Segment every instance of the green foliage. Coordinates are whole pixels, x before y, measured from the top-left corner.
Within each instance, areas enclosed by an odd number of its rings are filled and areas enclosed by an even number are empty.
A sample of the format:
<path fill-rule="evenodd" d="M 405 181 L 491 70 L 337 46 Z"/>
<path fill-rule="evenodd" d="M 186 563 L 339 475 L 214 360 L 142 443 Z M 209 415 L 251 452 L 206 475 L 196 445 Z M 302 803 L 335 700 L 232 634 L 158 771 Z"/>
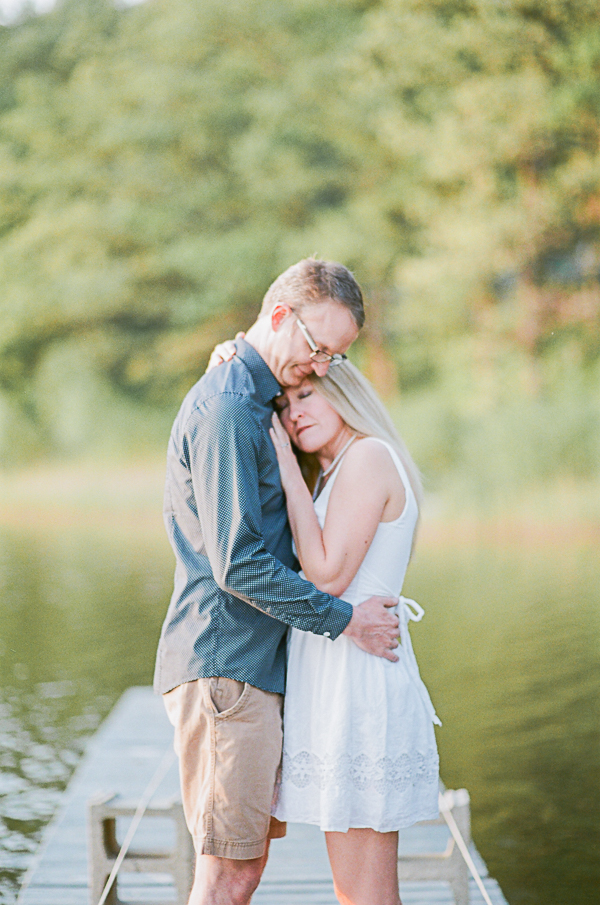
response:
<path fill-rule="evenodd" d="M 594 486 L 600 474 L 600 398 L 597 392 L 600 375 L 598 367 L 587 374 L 563 361 L 558 373 L 546 376 L 553 389 L 534 396 L 518 385 L 524 371 L 511 353 L 497 368 L 505 383 L 502 393 L 495 392 L 497 385 L 477 364 L 469 363 L 465 349 L 453 374 L 447 373 L 440 385 L 423 388 L 405 397 L 394 405 L 392 411 L 399 428 L 424 473 L 426 489 L 435 495 L 442 493 L 445 503 L 453 506 L 452 515 L 457 516 L 475 506 L 488 513 L 492 510 L 502 511 L 521 506 L 526 499 L 550 486 L 556 499 L 564 501 L 560 483 L 566 479 L 581 486 Z M 598 519 L 595 488 L 588 509 L 591 518 Z M 587 507 L 577 504 L 577 510 L 581 515 Z"/>
<path fill-rule="evenodd" d="M 600 27 L 595 0 L 287 0 L 169 0 L 119 10 L 104 0 L 66 0 L 51 13 L 0 30 L 0 386 L 4 398 L 0 455 L 14 459 L 44 449 L 84 449 L 109 432 L 124 437 L 115 410 L 143 423 L 163 424 L 185 389 L 200 373 L 213 342 L 249 325 L 271 280 L 287 265 L 313 252 L 352 266 L 370 297 L 368 324 L 359 357 L 377 379 L 377 362 L 393 367 L 404 396 L 438 408 L 447 440 L 423 451 L 440 471 L 470 461 L 518 411 L 587 411 L 593 404 L 593 379 L 600 354 Z M 565 359 L 582 379 L 567 381 L 573 404 L 559 402 Z M 556 467 L 579 471 L 585 466 L 556 452 Z"/>

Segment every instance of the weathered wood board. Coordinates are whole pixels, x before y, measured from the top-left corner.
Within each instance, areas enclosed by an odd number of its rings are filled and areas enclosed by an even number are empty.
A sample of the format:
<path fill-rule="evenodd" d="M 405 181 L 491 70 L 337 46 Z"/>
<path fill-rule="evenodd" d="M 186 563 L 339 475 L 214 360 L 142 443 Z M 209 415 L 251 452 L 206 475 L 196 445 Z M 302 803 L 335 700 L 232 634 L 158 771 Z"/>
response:
<path fill-rule="evenodd" d="M 133 688 L 125 693 L 109 717 L 89 744 L 86 755 L 65 794 L 62 807 L 49 827 L 37 858 L 27 877 L 18 905 L 96 905 L 89 902 L 86 823 L 87 801 L 99 792 L 118 793 L 129 799 L 138 800 L 143 793 L 172 742 L 172 732 L 161 701 L 149 688 Z M 261 884 L 252 900 L 257 905 L 337 905 L 323 837 L 318 828 L 302 825 L 289 825 L 287 838 L 272 842 L 270 859 Z M 118 881 L 121 899 L 148 903 L 174 901 L 174 889 L 167 874 L 126 874 Z M 401 888 L 403 905 L 452 905 L 452 896 L 447 883 L 404 883 Z M 447 839 L 446 828 L 418 826 L 401 833 L 401 848 L 403 852 L 444 850 Z M 169 844 L 171 831 L 168 823 L 157 819 L 143 821 L 134 842 L 136 850 Z M 485 881 L 486 888 L 494 905 L 507 905 L 498 884 L 487 876 L 485 865 L 473 847 L 474 856 Z M 177 766 L 174 761 L 155 796 L 161 799 L 178 794 Z M 483 905 L 483 900 L 473 881 L 471 885 L 471 905 Z M 118 835 L 123 838 L 128 828 L 124 820 Z"/>

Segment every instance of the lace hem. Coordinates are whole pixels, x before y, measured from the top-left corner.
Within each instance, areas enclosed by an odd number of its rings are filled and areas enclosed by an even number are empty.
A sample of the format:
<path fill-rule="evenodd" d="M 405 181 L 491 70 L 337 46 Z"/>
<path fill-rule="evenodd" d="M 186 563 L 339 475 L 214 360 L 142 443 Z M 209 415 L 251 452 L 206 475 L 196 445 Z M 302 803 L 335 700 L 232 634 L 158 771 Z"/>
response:
<path fill-rule="evenodd" d="M 383 757 L 375 760 L 364 754 L 353 757 L 345 755 L 335 758 L 321 758 L 307 750 L 303 750 L 292 756 L 287 750 L 283 751 L 282 780 L 300 788 L 306 788 L 311 784 L 316 786 L 321 790 L 328 788 L 353 788 L 360 791 L 373 790 L 383 795 L 391 790 L 403 792 L 410 787 L 430 785 L 438 782 L 439 768 L 438 752 L 434 747 L 424 752 L 404 753 L 397 758 Z"/>

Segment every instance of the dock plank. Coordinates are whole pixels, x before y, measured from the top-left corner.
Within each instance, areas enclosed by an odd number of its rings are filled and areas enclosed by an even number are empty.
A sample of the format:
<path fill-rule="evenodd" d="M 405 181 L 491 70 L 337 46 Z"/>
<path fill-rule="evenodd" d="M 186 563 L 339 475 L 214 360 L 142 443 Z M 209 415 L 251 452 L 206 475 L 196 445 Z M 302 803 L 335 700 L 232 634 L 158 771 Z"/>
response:
<path fill-rule="evenodd" d="M 140 798 L 165 754 L 172 746 L 172 731 L 160 699 L 148 688 L 132 688 L 125 693 L 89 745 L 85 756 L 66 792 L 60 810 L 48 828 L 36 860 L 26 879 L 18 901 L 19 905 L 89 905 L 86 814 L 88 800 L 99 792 L 120 794 L 133 801 Z M 315 826 L 289 825 L 287 838 L 272 842 L 269 861 L 261 883 L 253 898 L 254 905 L 337 905 L 323 835 Z M 175 901 L 175 891 L 167 874 L 126 874 L 119 880 L 122 899 L 141 900 L 150 905 L 154 902 Z M 400 847 L 403 852 L 444 850 L 449 835 L 444 827 L 417 826 L 401 833 Z M 404 905 L 452 905 L 453 899 L 447 883 L 402 883 L 401 892 Z M 134 842 L 134 848 L 158 847 L 168 843 L 166 825 L 160 818 L 144 820 Z M 508 905 L 496 881 L 488 877 L 484 863 L 473 845 L 473 855 L 481 871 L 487 891 L 494 905 Z M 179 794 L 177 764 L 174 760 L 154 798 L 162 799 Z M 471 880 L 471 905 L 483 905 L 483 898 Z M 127 829 L 126 819 L 119 821 L 119 837 L 123 837 Z"/>

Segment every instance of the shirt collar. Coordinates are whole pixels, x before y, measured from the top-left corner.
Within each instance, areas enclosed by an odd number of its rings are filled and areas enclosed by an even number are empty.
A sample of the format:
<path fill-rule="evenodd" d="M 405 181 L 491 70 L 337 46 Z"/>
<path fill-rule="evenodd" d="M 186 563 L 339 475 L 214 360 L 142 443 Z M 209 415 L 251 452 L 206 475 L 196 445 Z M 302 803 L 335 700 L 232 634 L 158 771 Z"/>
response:
<path fill-rule="evenodd" d="M 257 351 L 248 343 L 243 339 L 236 339 L 237 357 L 242 360 L 252 375 L 257 392 L 262 402 L 265 403 L 269 402 L 276 396 L 281 395 L 281 388 L 267 364 Z"/>

